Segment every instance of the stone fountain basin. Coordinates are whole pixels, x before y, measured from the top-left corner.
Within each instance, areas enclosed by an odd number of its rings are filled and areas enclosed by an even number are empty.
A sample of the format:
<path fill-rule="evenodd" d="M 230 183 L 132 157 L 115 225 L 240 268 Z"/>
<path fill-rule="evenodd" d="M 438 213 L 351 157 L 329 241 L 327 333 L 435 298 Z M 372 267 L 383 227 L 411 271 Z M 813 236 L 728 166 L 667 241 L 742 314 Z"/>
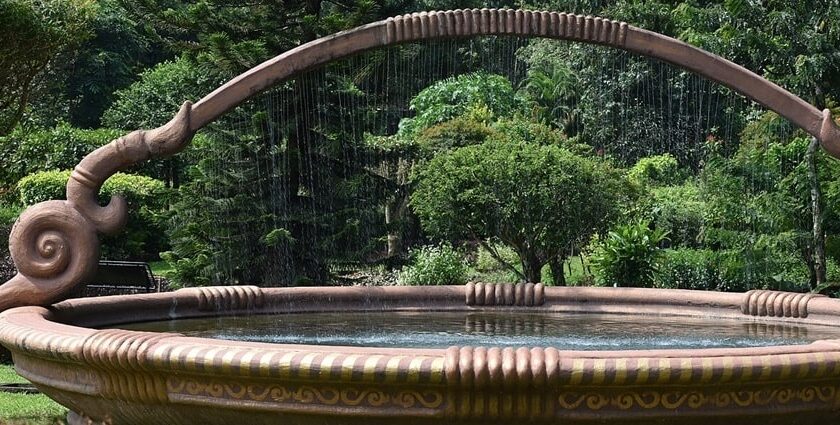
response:
<path fill-rule="evenodd" d="M 232 315 L 362 311 L 440 312 L 509 311 L 635 315 L 737 320 L 769 326 L 837 325 L 840 301 L 816 295 L 765 291 L 734 293 L 628 288 L 551 288 L 530 284 L 508 285 L 470 284 L 463 286 L 418 287 L 260 288 L 248 286 L 193 288 L 170 293 L 73 299 L 48 307 L 19 307 L 0 314 L 0 342 L 12 351 L 17 371 L 50 397 L 71 409 L 70 423 L 100 422 L 117 424 L 344 423 L 447 423 L 596 422 L 606 420 L 633 422 L 674 419 L 680 424 L 740 417 L 763 423 L 819 423 L 840 417 L 840 340 L 824 339 L 808 344 L 739 348 L 589 351 L 564 351 L 548 347 L 453 347 L 443 349 L 362 347 L 258 343 L 187 337 L 179 334 L 122 330 L 118 325 L 139 322 Z"/>

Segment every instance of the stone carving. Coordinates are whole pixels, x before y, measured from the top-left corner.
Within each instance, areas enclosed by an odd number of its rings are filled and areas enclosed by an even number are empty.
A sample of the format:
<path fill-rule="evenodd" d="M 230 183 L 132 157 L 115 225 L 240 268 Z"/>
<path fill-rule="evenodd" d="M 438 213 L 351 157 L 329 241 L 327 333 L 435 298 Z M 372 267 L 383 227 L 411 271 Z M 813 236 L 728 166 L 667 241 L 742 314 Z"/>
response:
<path fill-rule="evenodd" d="M 196 288 L 199 304 L 199 311 L 251 310 L 263 307 L 264 299 L 262 289 L 256 286 L 220 286 L 216 287 L 212 287 Z"/>
<path fill-rule="evenodd" d="M 741 313 L 754 316 L 768 316 L 783 317 L 804 318 L 808 316 L 808 303 L 813 298 L 823 296 L 818 294 L 806 293 L 797 293 L 763 290 L 751 290 L 744 294 L 744 299 L 741 308 Z"/>
<path fill-rule="evenodd" d="M 553 12 L 504 9 L 456 9 L 458 10 L 423 12 L 404 15 L 386 20 L 387 44 L 434 38 L 446 38 L 492 34 L 527 35 L 578 40 L 621 47 L 626 37 L 628 24 L 622 22 L 596 17 Z"/>
<path fill-rule="evenodd" d="M 448 383 L 471 387 L 528 387 L 532 386 L 543 387 L 557 384 L 560 372 L 560 356 L 559 351 L 553 348 L 532 348 L 520 347 L 516 349 L 511 348 L 461 347 L 450 347 L 446 352 L 444 365 L 446 378 Z"/>
<path fill-rule="evenodd" d="M 473 306 L 541 306 L 544 302 L 544 285 L 531 283 L 507 284 L 477 283 L 470 282 L 466 284 L 465 291 L 466 305 Z"/>
<path fill-rule="evenodd" d="M 127 218 L 127 205 L 122 197 L 114 196 L 106 206 L 100 206 L 97 200 L 98 192 L 105 180 L 118 171 L 148 159 L 170 156 L 183 149 L 191 139 L 194 132 L 190 127 L 191 102 L 186 102 L 175 117 L 164 126 L 151 130 L 139 130 L 117 139 L 89 154 L 74 168 L 67 185 L 67 201 L 45 201 L 28 208 L 16 222 L 10 234 L 10 253 L 19 273 L 0 287 L 0 311 L 22 305 L 48 305 L 60 299 L 94 273 L 98 260 L 99 243 L 97 233 L 113 234 L 123 227 Z"/>

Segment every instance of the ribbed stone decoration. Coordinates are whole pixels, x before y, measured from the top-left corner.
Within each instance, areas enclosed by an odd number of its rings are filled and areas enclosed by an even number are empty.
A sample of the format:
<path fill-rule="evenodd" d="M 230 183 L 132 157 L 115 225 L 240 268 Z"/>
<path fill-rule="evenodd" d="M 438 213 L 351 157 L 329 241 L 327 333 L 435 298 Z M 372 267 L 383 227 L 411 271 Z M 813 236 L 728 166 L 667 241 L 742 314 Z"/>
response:
<path fill-rule="evenodd" d="M 200 311 L 217 311 L 244 310 L 263 307 L 264 301 L 264 295 L 261 288 L 254 286 L 220 286 L 216 287 L 210 287 L 198 288 L 199 308 Z"/>
<path fill-rule="evenodd" d="M 117 329 L 109 329 L 95 332 L 83 341 L 79 349 L 79 357 L 97 372 L 99 383 L 98 390 L 103 397 L 124 400 L 138 400 L 145 403 L 163 403 L 168 401 L 165 384 L 160 376 L 147 375 L 144 371 L 148 367 L 147 362 L 150 348 L 161 340 L 180 335 L 171 333 L 136 332 Z"/>
<path fill-rule="evenodd" d="M 450 347 L 446 352 L 444 364 L 444 371 L 447 383 L 456 383 L 462 386 L 479 388 L 488 387 L 524 387 L 552 385 L 558 383 L 560 372 L 560 359 L 559 350 L 552 348 L 535 348 L 521 347 L 517 348 L 481 347 Z"/>
<path fill-rule="evenodd" d="M 764 290 L 751 290 L 744 294 L 744 299 L 741 308 L 741 312 L 748 315 L 757 316 L 804 318 L 808 316 L 808 304 L 811 299 L 823 295 L 808 293 L 798 293 Z"/>
<path fill-rule="evenodd" d="M 466 305 L 471 306 L 539 306 L 544 304 L 545 298 L 544 294 L 545 292 L 543 284 L 523 283 L 515 284 L 504 284 L 478 283 L 468 282 L 465 288 L 465 297 Z"/>
<path fill-rule="evenodd" d="M 390 18 L 386 22 L 386 39 L 389 44 L 432 38 L 442 38 L 465 37 L 480 35 L 496 35 L 535 36 L 582 41 L 619 47 L 624 46 L 628 25 L 623 22 L 596 17 L 554 12 L 505 9 L 457 9 L 453 11 L 436 11 L 408 14 Z"/>

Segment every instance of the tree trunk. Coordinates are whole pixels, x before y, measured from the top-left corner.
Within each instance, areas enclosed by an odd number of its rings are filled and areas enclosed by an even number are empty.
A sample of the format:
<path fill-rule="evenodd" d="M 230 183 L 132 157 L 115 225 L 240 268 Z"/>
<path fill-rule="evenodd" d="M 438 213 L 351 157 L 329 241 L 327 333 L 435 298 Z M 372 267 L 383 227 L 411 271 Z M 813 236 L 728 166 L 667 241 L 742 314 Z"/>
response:
<path fill-rule="evenodd" d="M 810 188 L 812 216 L 813 262 L 814 275 L 812 280 L 813 284 L 812 289 L 822 284 L 826 281 L 826 269 L 825 236 L 823 226 L 823 215 L 821 207 L 822 197 L 817 171 L 816 160 L 817 162 L 817 150 L 819 146 L 819 142 L 816 138 L 812 138 L 807 150 L 806 159 L 808 167 L 808 177 Z"/>
<path fill-rule="evenodd" d="M 407 209 L 408 197 L 404 194 L 398 193 L 386 200 L 385 211 L 385 219 L 387 231 L 387 256 L 392 257 L 400 254 L 403 244 L 403 235 L 402 223 L 405 218 L 405 213 Z"/>
<path fill-rule="evenodd" d="M 537 283 L 541 282 L 541 271 L 543 263 L 539 261 L 535 255 L 530 254 L 522 256 L 521 260 L 523 269 L 523 273 L 525 277 L 527 282 L 532 283 Z"/>
<path fill-rule="evenodd" d="M 552 274 L 552 283 L 556 286 L 566 286 L 566 283 L 563 264 L 566 258 L 558 256 L 549 261 L 549 266 L 551 270 Z"/>

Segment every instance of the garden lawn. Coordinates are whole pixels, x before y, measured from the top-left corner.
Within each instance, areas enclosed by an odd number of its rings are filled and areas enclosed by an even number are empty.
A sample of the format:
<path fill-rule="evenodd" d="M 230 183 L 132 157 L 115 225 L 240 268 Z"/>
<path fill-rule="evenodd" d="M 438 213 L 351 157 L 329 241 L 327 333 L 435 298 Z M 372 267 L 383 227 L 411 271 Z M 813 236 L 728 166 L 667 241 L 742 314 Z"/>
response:
<path fill-rule="evenodd" d="M 67 410 L 43 394 L 24 394 L 0 392 L 0 424 L 7 425 L 34 425 L 57 424 L 63 423 Z M 12 365 L 0 365 L 0 383 L 26 383 L 25 379 L 16 374 Z"/>

